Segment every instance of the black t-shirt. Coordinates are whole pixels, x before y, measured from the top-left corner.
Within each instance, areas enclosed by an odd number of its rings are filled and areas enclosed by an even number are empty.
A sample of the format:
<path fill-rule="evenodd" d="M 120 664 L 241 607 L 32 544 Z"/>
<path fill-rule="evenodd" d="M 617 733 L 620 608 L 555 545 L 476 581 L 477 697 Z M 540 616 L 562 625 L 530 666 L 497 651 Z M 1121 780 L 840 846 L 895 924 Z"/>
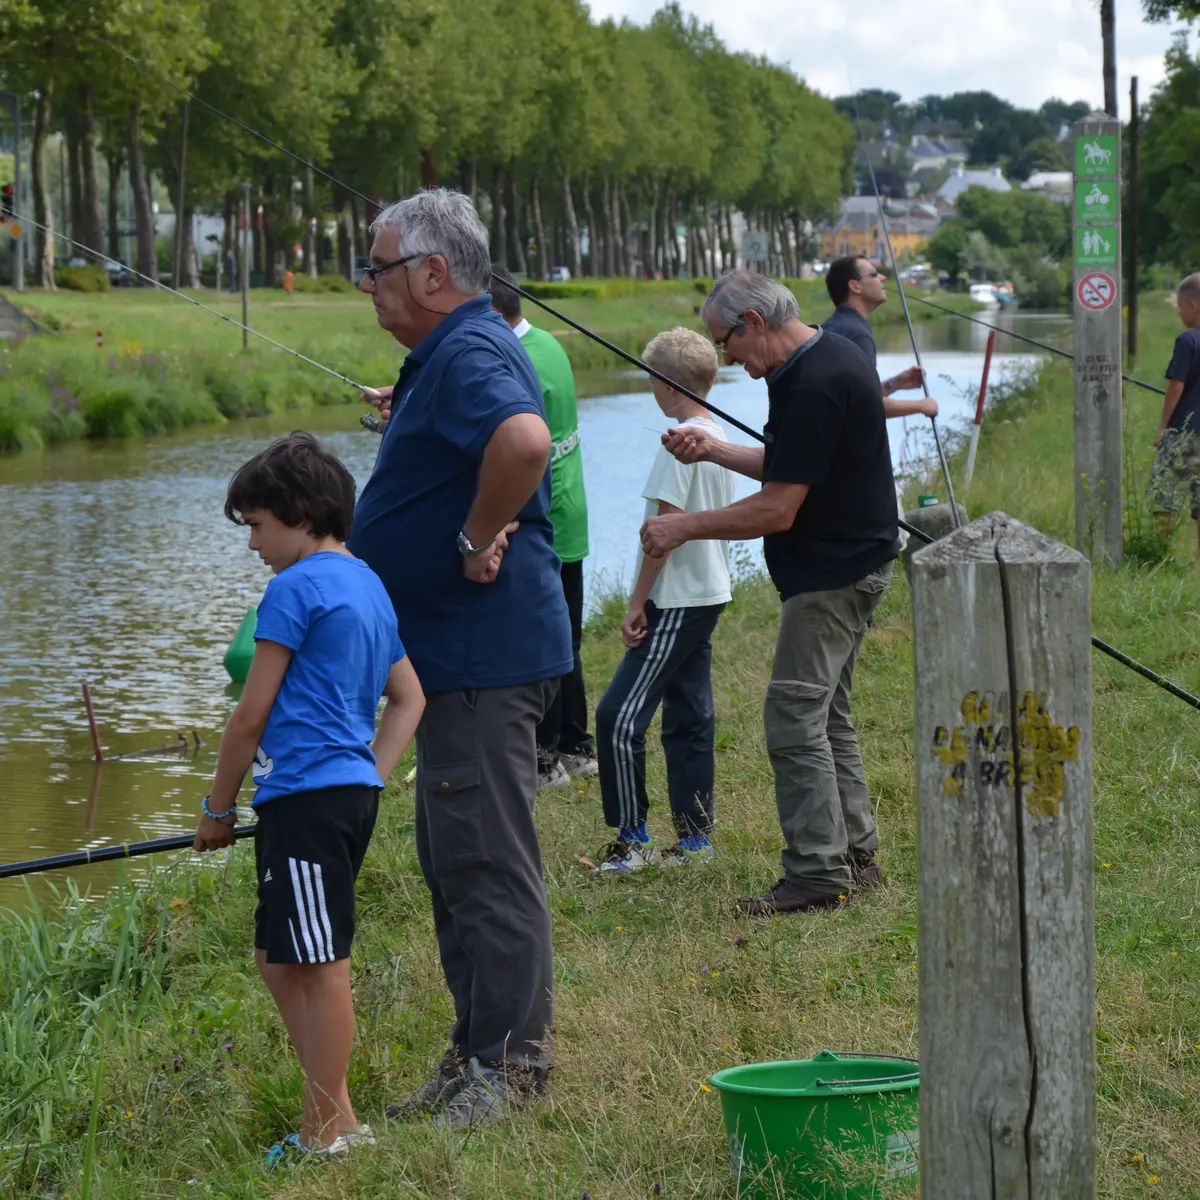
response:
<path fill-rule="evenodd" d="M 1178 335 L 1165 377 L 1170 381 L 1180 381 L 1184 383 L 1184 389 L 1179 401 L 1168 423 L 1169 428 L 1190 428 L 1193 432 L 1200 432 L 1200 327 L 1186 329 Z"/>
<path fill-rule="evenodd" d="M 765 427 L 764 481 L 811 485 L 790 530 L 764 537 L 764 551 L 768 571 L 783 600 L 800 593 L 846 587 L 895 558 L 899 551 L 896 494 L 878 379 L 861 351 L 840 335 L 820 331 L 768 377 L 769 416 Z"/>

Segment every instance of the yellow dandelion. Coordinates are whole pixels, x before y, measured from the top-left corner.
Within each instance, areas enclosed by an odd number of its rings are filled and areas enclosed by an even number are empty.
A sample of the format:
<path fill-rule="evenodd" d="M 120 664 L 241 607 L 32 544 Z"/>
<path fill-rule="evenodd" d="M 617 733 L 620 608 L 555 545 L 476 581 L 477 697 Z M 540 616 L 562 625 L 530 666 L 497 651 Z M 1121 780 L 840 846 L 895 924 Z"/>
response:
<path fill-rule="evenodd" d="M 805 1014 L 800 1017 L 801 1022 L 806 1022 L 807 1018 Z M 1200 1049 L 1200 1045 L 1196 1048 Z"/>
<path fill-rule="evenodd" d="M 846 899 L 846 894 L 841 892 L 838 896 L 839 901 L 844 902 Z"/>
<path fill-rule="evenodd" d="M 719 971 L 715 971 L 711 973 L 713 978 L 716 978 L 720 976 L 720 972 Z"/>
<path fill-rule="evenodd" d="M 1111 869 L 1113 863 L 1109 862 L 1102 862 L 1101 866 L 1105 869 Z"/>
<path fill-rule="evenodd" d="M 1142 1157 L 1141 1153 L 1135 1152 L 1131 1157 L 1131 1162 L 1138 1162 L 1142 1161 Z"/>
<path fill-rule="evenodd" d="M 1175 951 L 1171 951 L 1170 954 L 1171 957 L 1175 957 L 1177 956 L 1177 952 Z"/>
<path fill-rule="evenodd" d="M 696 977 L 694 976 L 688 976 L 689 982 L 696 982 Z"/>
<path fill-rule="evenodd" d="M 1123 1048 L 1125 1051 L 1130 1052 L 1134 1049 L 1131 1044 L 1127 1043 Z"/>
<path fill-rule="evenodd" d="M 180 1098 L 177 1096 L 171 1098 L 170 1103 L 175 1104 L 180 1102 Z"/>
<path fill-rule="evenodd" d="M 700 1083 L 700 1091 L 706 1093 L 710 1093 L 713 1089 L 706 1083 Z"/>
<path fill-rule="evenodd" d="M 912 963 L 910 964 L 909 965 L 909 969 L 914 971 L 917 970 L 917 964 L 913 963 Z"/>
<path fill-rule="evenodd" d="M 1194 1048 L 1200 1051 L 1200 1043 L 1196 1043 Z"/>
<path fill-rule="evenodd" d="M 1160 1181 L 1160 1177 L 1157 1175 L 1149 1175 L 1146 1180 L 1147 1185 L 1152 1186 L 1157 1185 Z"/>
<path fill-rule="evenodd" d="M 133 1115 L 132 1111 L 126 1111 L 124 1115 L 125 1119 L 129 1120 L 133 1120 Z"/>
<path fill-rule="evenodd" d="M 617 925 L 615 928 L 616 931 L 619 932 L 623 931 L 624 927 L 623 925 Z"/>

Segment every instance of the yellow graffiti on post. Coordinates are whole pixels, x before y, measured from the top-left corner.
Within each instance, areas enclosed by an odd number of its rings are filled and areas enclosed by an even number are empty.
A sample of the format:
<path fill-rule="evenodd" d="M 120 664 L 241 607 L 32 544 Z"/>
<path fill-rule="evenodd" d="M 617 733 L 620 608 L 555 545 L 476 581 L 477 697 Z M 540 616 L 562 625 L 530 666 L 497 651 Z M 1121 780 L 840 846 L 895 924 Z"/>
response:
<path fill-rule="evenodd" d="M 1075 725 L 1066 728 L 1054 722 L 1044 700 L 1031 691 L 1026 691 L 1019 702 L 1017 714 L 1020 773 L 1020 786 L 1024 789 L 1027 810 L 1031 816 L 1056 819 L 1060 816 L 1065 782 L 1064 763 L 1078 761 L 1081 732 Z"/>

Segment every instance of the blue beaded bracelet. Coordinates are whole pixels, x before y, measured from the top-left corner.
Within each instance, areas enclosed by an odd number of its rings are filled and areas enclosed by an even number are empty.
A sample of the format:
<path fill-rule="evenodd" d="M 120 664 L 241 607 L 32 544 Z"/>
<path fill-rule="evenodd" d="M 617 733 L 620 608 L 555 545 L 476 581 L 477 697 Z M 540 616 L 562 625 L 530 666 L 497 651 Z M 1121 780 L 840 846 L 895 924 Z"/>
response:
<path fill-rule="evenodd" d="M 236 823 L 237 815 L 237 807 L 235 802 L 229 809 L 221 812 L 215 813 L 209 808 L 209 803 L 210 796 L 206 796 L 202 798 L 201 806 L 203 815 L 211 819 L 221 822 L 231 824 Z"/>

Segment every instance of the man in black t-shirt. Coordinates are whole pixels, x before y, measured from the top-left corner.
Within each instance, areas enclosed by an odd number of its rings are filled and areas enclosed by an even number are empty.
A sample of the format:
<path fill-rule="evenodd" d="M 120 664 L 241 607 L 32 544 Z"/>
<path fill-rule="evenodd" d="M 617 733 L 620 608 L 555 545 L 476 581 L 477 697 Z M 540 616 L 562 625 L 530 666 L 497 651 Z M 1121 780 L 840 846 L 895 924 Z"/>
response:
<path fill-rule="evenodd" d="M 764 708 L 764 723 L 784 838 L 783 876 L 766 894 L 739 902 L 748 915 L 819 910 L 846 902 L 854 888 L 880 880 L 874 853 L 879 844 L 849 705 L 854 664 L 869 619 L 887 586 L 899 545 L 894 484 L 877 377 L 861 351 L 843 337 L 801 324 L 795 299 L 786 288 L 764 276 L 738 270 L 717 280 L 701 312 L 727 364 L 741 363 L 752 378 L 766 378 L 770 410 L 761 449 L 708 439 L 695 425 L 672 428 L 662 440 L 683 462 L 710 461 L 763 482 L 760 492 L 723 509 L 647 518 L 641 531 L 644 552 L 657 557 L 697 538 L 744 539 L 763 537 L 766 565 L 783 603 L 776 653 Z"/>

